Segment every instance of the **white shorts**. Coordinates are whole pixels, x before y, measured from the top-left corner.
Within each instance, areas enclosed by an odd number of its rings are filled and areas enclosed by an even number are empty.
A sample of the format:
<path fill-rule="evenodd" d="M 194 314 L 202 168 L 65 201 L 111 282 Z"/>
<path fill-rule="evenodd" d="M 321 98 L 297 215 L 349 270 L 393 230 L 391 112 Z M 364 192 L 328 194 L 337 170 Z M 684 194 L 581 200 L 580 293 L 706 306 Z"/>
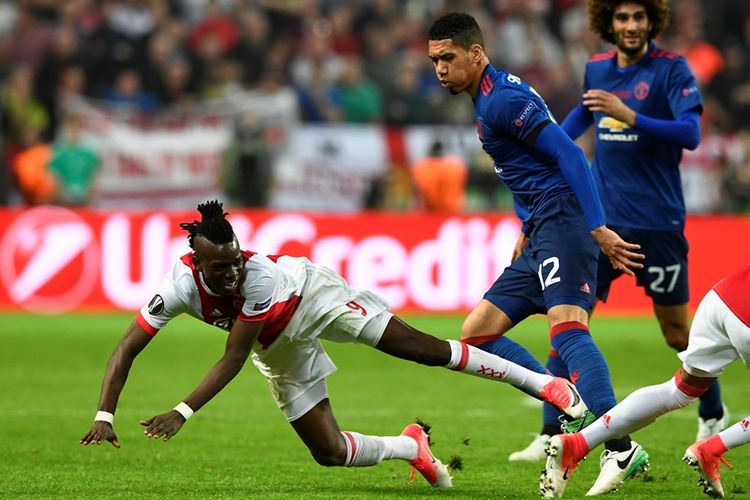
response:
<path fill-rule="evenodd" d="M 686 350 L 677 355 L 683 362 L 683 369 L 691 375 L 701 377 L 717 377 L 722 374 L 726 367 L 738 358 L 742 360 L 746 367 L 750 368 L 750 328 L 737 317 L 713 290 L 710 290 L 702 300 L 697 310 L 691 326 L 688 346 Z"/>
<path fill-rule="evenodd" d="M 379 296 L 371 292 L 349 287 L 343 279 L 331 272 L 322 272 L 316 279 L 315 287 L 304 297 L 288 326 L 268 349 L 259 349 L 253 352 L 252 357 L 254 364 L 267 379 L 273 396 L 289 421 L 297 420 L 319 402 L 328 397 L 324 379 L 335 371 L 336 367 L 321 345 L 320 338 L 343 343 L 363 343 L 373 347 L 377 345 L 392 315 L 387 309 L 387 303 Z"/>

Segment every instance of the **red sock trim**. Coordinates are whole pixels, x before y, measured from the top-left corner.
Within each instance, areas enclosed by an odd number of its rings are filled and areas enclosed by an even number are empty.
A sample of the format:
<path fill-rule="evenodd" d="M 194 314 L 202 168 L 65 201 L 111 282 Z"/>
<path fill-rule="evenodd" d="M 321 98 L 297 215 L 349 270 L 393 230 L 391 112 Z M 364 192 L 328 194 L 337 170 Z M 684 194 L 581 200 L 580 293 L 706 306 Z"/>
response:
<path fill-rule="evenodd" d="M 465 343 L 476 347 L 484 343 L 496 340 L 503 335 L 488 335 L 486 336 L 480 336 L 468 337 L 460 340 L 461 343 Z"/>
<path fill-rule="evenodd" d="M 559 358 L 559 354 L 557 352 L 554 348 L 551 348 L 548 355 L 550 357 Z"/>
<path fill-rule="evenodd" d="M 724 454 L 728 449 L 723 441 L 719 435 L 720 434 L 715 434 L 706 440 L 702 447 L 706 449 L 715 455 L 720 456 Z"/>
<path fill-rule="evenodd" d="M 349 444 L 347 452 L 347 458 L 344 466 L 351 466 L 355 456 L 357 448 L 356 441 L 352 435 L 348 432 L 342 430 L 342 433 Z"/>
<path fill-rule="evenodd" d="M 692 386 L 688 384 L 682 379 L 681 374 L 681 369 L 678 369 L 674 377 L 677 388 L 682 392 L 688 396 L 695 398 L 697 398 L 703 394 L 709 388 L 699 388 Z"/>
<path fill-rule="evenodd" d="M 570 321 L 557 324 L 550 329 L 550 339 L 566 331 L 573 330 L 583 330 L 589 333 L 589 328 L 585 324 L 575 321 Z"/>
<path fill-rule="evenodd" d="M 573 441 L 573 445 L 572 449 L 574 458 L 576 462 L 583 460 L 590 451 L 588 444 L 583 436 L 579 431 L 570 435 L 571 440 Z"/>
<path fill-rule="evenodd" d="M 462 349 L 460 359 L 458 365 L 452 370 L 458 371 L 462 371 L 466 366 L 468 362 L 469 352 L 467 344 L 462 341 L 459 343 Z"/>

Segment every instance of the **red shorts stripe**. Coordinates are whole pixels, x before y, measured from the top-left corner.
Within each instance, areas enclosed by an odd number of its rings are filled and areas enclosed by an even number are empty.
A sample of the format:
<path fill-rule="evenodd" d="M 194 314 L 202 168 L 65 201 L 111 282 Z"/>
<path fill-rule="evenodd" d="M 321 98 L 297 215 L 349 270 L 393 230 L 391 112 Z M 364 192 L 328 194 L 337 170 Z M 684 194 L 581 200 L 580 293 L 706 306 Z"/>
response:
<path fill-rule="evenodd" d="M 681 374 L 681 369 L 678 369 L 675 375 L 675 382 L 677 386 L 678 390 L 691 397 L 696 398 L 701 396 L 708 388 L 703 389 L 692 386 L 688 384 L 682 379 Z"/>
<path fill-rule="evenodd" d="M 584 324 L 576 321 L 570 321 L 557 324 L 550 329 L 550 339 L 554 338 L 554 337 L 563 332 L 576 329 L 577 330 L 583 330 L 587 332 L 589 331 L 588 327 Z"/>

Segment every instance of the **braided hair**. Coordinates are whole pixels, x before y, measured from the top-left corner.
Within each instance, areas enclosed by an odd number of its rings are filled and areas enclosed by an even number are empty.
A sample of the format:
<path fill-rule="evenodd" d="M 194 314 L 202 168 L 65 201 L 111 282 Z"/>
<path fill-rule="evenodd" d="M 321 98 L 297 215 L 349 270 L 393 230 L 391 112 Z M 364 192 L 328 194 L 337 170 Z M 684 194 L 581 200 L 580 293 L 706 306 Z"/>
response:
<path fill-rule="evenodd" d="M 188 240 L 190 248 L 194 250 L 194 240 L 197 235 L 201 235 L 213 243 L 218 245 L 232 242 L 235 237 L 234 232 L 230 223 L 226 218 L 227 213 L 223 212 L 223 204 L 217 200 L 212 200 L 198 205 L 197 209 L 203 217 L 200 221 L 196 220 L 188 223 L 181 223 L 180 227 L 188 232 Z"/>

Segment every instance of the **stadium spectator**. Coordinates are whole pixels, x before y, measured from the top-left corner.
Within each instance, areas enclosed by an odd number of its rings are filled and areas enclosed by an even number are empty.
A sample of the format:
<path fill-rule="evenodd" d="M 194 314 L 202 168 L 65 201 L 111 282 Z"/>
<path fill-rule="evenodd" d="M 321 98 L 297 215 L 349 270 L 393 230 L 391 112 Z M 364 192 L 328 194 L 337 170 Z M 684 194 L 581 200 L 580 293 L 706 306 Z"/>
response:
<path fill-rule="evenodd" d="M 149 112 L 155 111 L 159 105 L 156 95 L 143 88 L 140 74 L 135 69 L 124 69 L 116 78 L 113 86 L 107 93 L 105 97 L 108 102 L 116 107 L 124 109 L 131 109 Z"/>
<path fill-rule="evenodd" d="M 0 2 L 0 83 L 7 85 L 10 74 L 18 63 L 30 64 L 35 82 L 40 83 L 33 96 L 46 107 L 49 118 L 45 139 L 56 134 L 61 109 L 54 91 L 62 67 L 77 67 L 83 74 L 83 96 L 101 100 L 113 86 L 117 75 L 130 68 L 141 75 L 143 90 L 159 97 L 159 107 L 200 101 L 204 76 L 216 74 L 215 61 L 233 59 L 242 65 L 242 86 L 253 89 L 269 65 L 292 81 L 304 103 L 325 103 L 322 90 L 337 82 L 345 56 L 359 60 L 381 94 L 386 123 L 469 124 L 473 118 L 469 101 L 450 99 L 443 93 L 436 93 L 437 81 L 424 71 L 422 41 L 429 21 L 455 3 L 417 0 L 364 2 L 296 1 L 291 2 L 218 0 L 175 0 L 160 2 L 142 0 L 70 1 L 33 0 L 21 2 Z M 580 88 L 584 60 L 599 49 L 596 38 L 586 26 L 585 2 L 581 0 L 487 1 L 473 0 L 460 3 L 463 9 L 471 13 L 484 31 L 486 45 L 497 48 L 501 65 L 528 81 L 533 81 L 555 115 L 561 117 L 570 107 L 570 90 Z M 682 0 L 673 6 L 677 20 L 660 41 L 665 48 L 682 50 L 710 86 L 702 88 L 707 108 L 723 135 L 749 129 L 748 113 L 742 111 L 748 92 L 735 63 L 738 55 L 746 59 L 750 45 L 750 7 L 740 0 Z M 415 49 L 419 56 L 416 88 L 421 97 L 405 116 L 403 101 L 413 92 L 409 66 L 402 76 L 397 69 L 403 60 L 414 60 Z M 302 113 L 303 121 L 340 121 L 340 111 L 323 104 Z M 190 32 L 206 42 L 197 44 L 198 54 L 191 50 Z M 742 200 L 722 200 L 721 207 L 741 206 Z M 325 67 L 322 75 L 309 67 L 312 51 L 314 64 Z M 494 200 L 488 208 L 503 208 L 502 201 Z M 731 43 L 741 50 L 735 53 L 726 49 Z M 422 100 L 430 104 L 422 114 Z M 743 198 L 743 190 L 729 190 Z M 471 189 L 477 189 L 474 179 L 470 179 Z M 711 167 L 722 168 L 718 161 Z"/>
<path fill-rule="evenodd" d="M 41 139 L 41 129 L 30 127 L 22 132 L 21 149 L 12 161 L 12 169 L 24 202 L 30 205 L 34 205 L 54 203 L 58 201 L 58 188 L 54 178 L 49 169 L 49 164 L 51 156 L 51 146 Z"/>
<path fill-rule="evenodd" d="M 261 9 L 257 7 L 242 7 L 238 17 L 239 39 L 232 56 L 242 65 L 242 81 L 245 86 L 251 87 L 257 84 L 261 79 L 268 67 L 277 63 L 268 59 L 268 54 L 273 44 L 270 21 L 268 15 Z"/>
<path fill-rule="evenodd" d="M 54 34 L 52 29 L 49 25 L 38 18 L 38 14 L 28 2 L 20 2 L 17 7 L 14 30 L 10 36 L 10 53 L 12 62 L 27 64 L 34 72 L 45 57 L 53 42 Z"/>
<path fill-rule="evenodd" d="M 493 158 L 495 172 L 513 194 L 516 212 L 522 222 L 522 232 L 514 248 L 511 265 L 506 268 L 465 320 L 461 333 L 462 340 L 511 360 L 519 346 L 503 335 L 533 313 L 547 313 L 551 343 L 594 415 L 600 416 L 616 404 L 606 362 L 589 333 L 588 317 L 595 300 L 599 247 L 608 257 L 607 266 L 630 275 L 642 267 L 639 245 L 628 243 L 605 225 L 604 214 L 588 163 L 582 152 L 553 119 L 542 97 L 519 77 L 491 66 L 485 52 L 481 31 L 474 18 L 466 14 L 450 13 L 436 20 L 429 32 L 428 54 L 434 65 L 437 78 L 452 94 L 467 93 L 473 99 L 477 117 L 477 130 L 484 149 Z M 605 465 L 590 494 L 604 494 L 616 488 L 632 470 L 648 468 L 648 454 L 627 436 L 605 444 L 612 462 Z M 618 460 L 627 465 L 618 467 Z"/>
<path fill-rule="evenodd" d="M 344 121 L 352 123 L 370 123 L 382 121 L 384 111 L 384 107 L 380 89 L 363 72 L 361 59 L 357 57 L 349 57 L 344 60 L 341 74 L 331 90 L 331 100 L 342 109 Z"/>
<path fill-rule="evenodd" d="M 629 241 L 639 244 L 645 256 L 644 267 L 635 271 L 636 282 L 652 300 L 655 315 L 667 344 L 679 352 L 687 347 L 689 330 L 688 245 L 684 232 L 686 213 L 679 167 L 683 147 L 694 151 L 700 140 L 700 115 L 704 106 L 696 81 L 684 59 L 655 45 L 652 40 L 664 29 L 669 20 L 669 6 L 667 0 L 625 0 L 619 2 L 588 0 L 591 29 L 605 41 L 615 44 L 615 50 L 592 56 L 587 64 L 582 102 L 565 118 L 562 129 L 575 140 L 590 126 L 595 125 L 595 152 L 592 168 L 609 227 Z M 697 439 L 703 439 L 723 429 L 728 417 L 721 401 L 719 382 L 701 396 Z M 545 407 L 542 431 L 526 449 L 511 455 L 511 460 L 544 460 L 544 445 L 551 435 L 560 434 L 558 414 L 553 408 Z M 612 283 L 623 274 L 608 265 L 608 256 L 600 253 L 596 289 L 597 300 L 606 301 Z M 557 353 L 553 349 L 546 365 L 552 373 L 565 377 L 570 376 Z M 591 491 L 599 491 L 596 484 Z"/>
<path fill-rule="evenodd" d="M 62 135 L 53 145 L 49 166 L 49 170 L 55 178 L 60 203 L 75 206 L 83 206 L 89 204 L 93 191 L 95 179 L 100 167 L 100 159 L 98 153 L 89 145 L 82 141 L 80 116 L 71 114 L 66 117 L 63 127 Z"/>
<path fill-rule="evenodd" d="M 387 125 L 402 126 L 408 126 L 414 124 L 433 122 L 435 113 L 423 90 L 419 86 L 420 69 L 418 63 L 409 56 L 405 56 L 398 65 L 396 75 L 388 85 L 380 87 L 383 95 L 384 108 L 384 121 Z"/>
<path fill-rule="evenodd" d="M 553 437 L 547 450 L 548 457 L 545 469 L 540 479 L 540 492 L 546 498 L 560 497 L 575 469 L 590 450 L 605 440 L 637 430 L 655 421 L 659 416 L 690 404 L 709 388 L 732 362 L 739 359 L 750 369 L 750 309 L 747 298 L 750 293 L 750 266 L 745 265 L 716 284 L 702 299 L 692 324 L 687 349 L 679 354 L 682 365 L 673 378 L 662 384 L 640 388 L 582 431 Z M 717 434 L 698 440 L 685 451 L 683 459 L 701 475 L 698 484 L 708 496 L 723 498 L 724 492 L 720 477 L 720 464 L 729 465 L 724 456 L 728 450 L 750 442 L 750 415 Z"/>
<path fill-rule="evenodd" d="M 416 161 L 411 167 L 412 179 L 418 195 L 419 203 L 418 207 L 427 211 L 445 213 L 457 213 L 461 211 L 465 202 L 468 173 L 468 164 L 459 156 L 446 154 L 444 143 L 438 138 L 432 142 L 427 156 Z"/>
<path fill-rule="evenodd" d="M 432 456 L 426 435 L 417 424 L 407 426 L 400 437 L 380 437 L 340 431 L 329 402 L 325 378 L 336 370 L 318 339 L 340 342 L 364 343 L 392 356 L 430 366 L 440 366 L 489 380 L 505 382 L 559 405 L 573 416 L 581 416 L 586 409 L 572 383 L 532 371 L 458 341 L 438 339 L 411 328 L 388 311 L 386 302 L 373 292 L 350 288 L 343 278 L 323 266 L 313 264 L 305 258 L 263 255 L 242 250 L 220 202 L 213 201 L 197 205 L 202 219 L 180 225 L 187 233 L 191 252 L 178 259 L 149 304 L 143 306 L 113 352 L 105 372 L 97 414 L 91 428 L 80 440 L 83 445 L 111 442 L 115 448 L 121 447 L 112 425 L 117 402 L 134 359 L 172 318 L 184 312 L 229 332 L 225 352 L 194 391 L 169 412 L 141 421 L 148 437 L 167 440 L 176 434 L 191 415 L 224 388 L 238 373 L 251 353 L 254 364 L 267 378 L 277 404 L 318 463 L 325 466 L 371 466 L 385 459 L 405 459 L 434 486 L 450 488 L 452 481 L 446 466 Z"/>
<path fill-rule="evenodd" d="M 36 95 L 47 111 L 50 121 L 44 132 L 44 140 L 52 141 L 60 123 L 58 96 L 58 91 L 64 74 L 70 67 L 80 67 L 83 61 L 79 53 L 79 37 L 72 25 L 62 25 L 55 30 L 51 49 L 41 63 L 34 76 L 35 80 L 34 86 Z"/>
<path fill-rule="evenodd" d="M 34 95 L 33 80 L 33 70 L 29 65 L 21 63 L 13 67 L 4 87 L 0 93 L 0 104 L 2 111 L 3 126 L 2 128 L 6 165 L 12 165 L 16 154 L 28 144 L 23 144 L 24 136 L 40 134 L 47 126 L 49 122 L 49 117 L 42 104 Z"/>

